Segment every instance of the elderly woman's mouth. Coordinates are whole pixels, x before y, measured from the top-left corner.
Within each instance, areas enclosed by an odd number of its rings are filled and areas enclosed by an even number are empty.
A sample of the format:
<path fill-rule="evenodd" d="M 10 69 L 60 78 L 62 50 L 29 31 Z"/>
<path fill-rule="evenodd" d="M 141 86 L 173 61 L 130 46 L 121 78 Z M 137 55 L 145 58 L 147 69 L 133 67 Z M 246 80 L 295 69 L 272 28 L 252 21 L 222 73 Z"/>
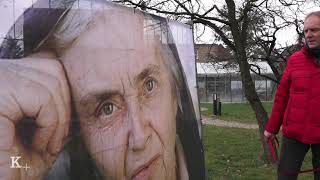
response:
<path fill-rule="evenodd" d="M 142 165 L 137 168 L 134 172 L 131 178 L 133 180 L 142 180 L 149 179 L 152 175 L 154 170 L 154 166 L 158 160 L 159 160 L 161 155 L 159 154 L 149 160 L 149 161 Z"/>

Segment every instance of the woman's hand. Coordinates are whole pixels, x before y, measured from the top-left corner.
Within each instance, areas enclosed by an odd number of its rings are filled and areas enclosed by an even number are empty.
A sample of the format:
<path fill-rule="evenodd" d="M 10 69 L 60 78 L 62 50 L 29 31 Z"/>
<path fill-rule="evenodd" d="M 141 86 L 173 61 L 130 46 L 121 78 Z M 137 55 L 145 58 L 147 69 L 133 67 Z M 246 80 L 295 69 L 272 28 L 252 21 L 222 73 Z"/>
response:
<path fill-rule="evenodd" d="M 16 60 L 6 60 L 0 59 L 0 179 L 26 179 L 30 180 L 43 178 L 50 168 L 64 144 L 68 133 L 70 121 L 70 94 L 68 85 L 63 68 L 59 61 L 51 59 L 33 57 Z M 16 168 L 20 166 L 26 167 L 30 168 Z M 21 157 L 18 161 L 15 157 Z"/>

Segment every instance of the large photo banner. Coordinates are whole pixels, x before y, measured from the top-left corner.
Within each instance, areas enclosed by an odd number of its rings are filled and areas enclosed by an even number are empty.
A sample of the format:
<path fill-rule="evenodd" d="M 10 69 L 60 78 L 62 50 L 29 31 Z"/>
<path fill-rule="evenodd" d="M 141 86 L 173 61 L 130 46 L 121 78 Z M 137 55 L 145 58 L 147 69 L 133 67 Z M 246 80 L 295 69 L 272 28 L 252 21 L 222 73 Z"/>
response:
<path fill-rule="evenodd" d="M 204 153 L 201 138 L 201 126 L 196 84 L 196 73 L 192 27 L 157 16 L 109 2 L 98 0 L 67 1 L 63 0 L 40 0 L 31 5 L 17 18 L 2 40 L 0 50 L 0 178 L 5 179 L 49 180 L 74 179 L 93 180 L 97 179 L 124 180 L 130 179 L 139 180 L 146 179 L 165 180 L 206 179 Z"/>

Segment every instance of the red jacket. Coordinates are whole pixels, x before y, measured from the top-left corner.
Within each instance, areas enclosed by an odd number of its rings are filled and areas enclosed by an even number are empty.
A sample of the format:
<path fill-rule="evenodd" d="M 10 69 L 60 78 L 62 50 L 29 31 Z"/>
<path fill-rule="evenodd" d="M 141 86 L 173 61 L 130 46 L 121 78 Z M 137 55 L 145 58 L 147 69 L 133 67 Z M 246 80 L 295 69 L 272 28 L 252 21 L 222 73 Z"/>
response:
<path fill-rule="evenodd" d="M 267 124 L 266 129 L 268 132 L 276 134 L 279 130 L 282 124 L 282 132 L 285 137 L 294 139 L 306 144 L 311 144 L 320 143 L 320 67 L 316 65 L 315 58 L 309 54 L 305 47 L 293 54 L 289 59 L 276 94 L 271 115 Z"/>

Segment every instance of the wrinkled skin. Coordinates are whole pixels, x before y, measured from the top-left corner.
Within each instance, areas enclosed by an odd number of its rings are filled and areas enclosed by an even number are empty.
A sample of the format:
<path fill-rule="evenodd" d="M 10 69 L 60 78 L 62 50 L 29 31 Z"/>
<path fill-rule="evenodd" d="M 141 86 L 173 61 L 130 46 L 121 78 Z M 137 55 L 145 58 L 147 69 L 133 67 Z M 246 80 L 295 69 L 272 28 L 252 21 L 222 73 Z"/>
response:
<path fill-rule="evenodd" d="M 97 18 L 90 29 L 81 35 L 73 45 L 65 51 L 61 58 L 66 69 L 80 122 L 83 137 L 89 151 L 101 173 L 107 179 L 164 179 L 168 180 L 176 179 L 176 167 L 175 146 L 176 132 L 175 121 L 177 109 L 177 102 L 173 93 L 168 70 L 164 64 L 164 60 L 160 52 L 160 43 L 152 37 L 147 37 L 144 28 L 144 16 L 132 16 L 128 13 L 114 14 L 104 14 Z M 120 18 L 123 23 L 118 23 Z"/>
<path fill-rule="evenodd" d="M 128 13 L 121 13 L 115 15 L 105 14 L 97 18 L 91 27 L 86 31 L 68 48 L 62 50 L 59 58 L 66 71 L 66 75 L 61 65 L 51 53 L 42 52 L 21 60 L 0 60 L 0 87 L 7 87 L 0 89 L 0 134 L 0 179 L 42 179 L 48 171 L 64 144 L 68 133 L 70 117 L 70 96 L 66 76 L 68 77 L 76 111 L 79 118 L 83 140 L 104 179 L 161 179 L 171 180 L 177 177 L 176 168 L 177 168 L 175 152 L 176 138 L 176 125 L 177 101 L 173 92 L 172 81 L 160 50 L 162 45 L 152 36 L 144 31 L 144 16 L 132 16 Z M 23 138 L 16 129 L 25 117 L 31 118 L 35 128 L 31 130 L 34 135 L 29 146 L 22 142 Z M 10 156 L 23 156 L 19 162 L 23 165 L 27 164 L 31 169 L 10 169 L 11 161 Z M 128 16 L 122 19 L 122 23 L 118 23 L 118 16 Z"/>
<path fill-rule="evenodd" d="M 50 55 L 46 53 L 42 53 L 18 60 L 0 60 L 0 120 L 0 180 L 13 180 L 18 179 L 25 180 L 42 179 L 49 169 L 56 158 L 58 153 L 62 148 L 65 142 L 64 140 L 68 133 L 70 117 L 70 96 L 66 78 L 61 64 Z M 21 166 L 28 165 L 29 169 L 11 169 L 11 156 L 21 156 L 18 162 Z M 33 126 L 26 126 L 24 118 L 29 118 L 29 123 Z M 29 141 L 25 141 L 26 136 L 33 134 Z"/>

